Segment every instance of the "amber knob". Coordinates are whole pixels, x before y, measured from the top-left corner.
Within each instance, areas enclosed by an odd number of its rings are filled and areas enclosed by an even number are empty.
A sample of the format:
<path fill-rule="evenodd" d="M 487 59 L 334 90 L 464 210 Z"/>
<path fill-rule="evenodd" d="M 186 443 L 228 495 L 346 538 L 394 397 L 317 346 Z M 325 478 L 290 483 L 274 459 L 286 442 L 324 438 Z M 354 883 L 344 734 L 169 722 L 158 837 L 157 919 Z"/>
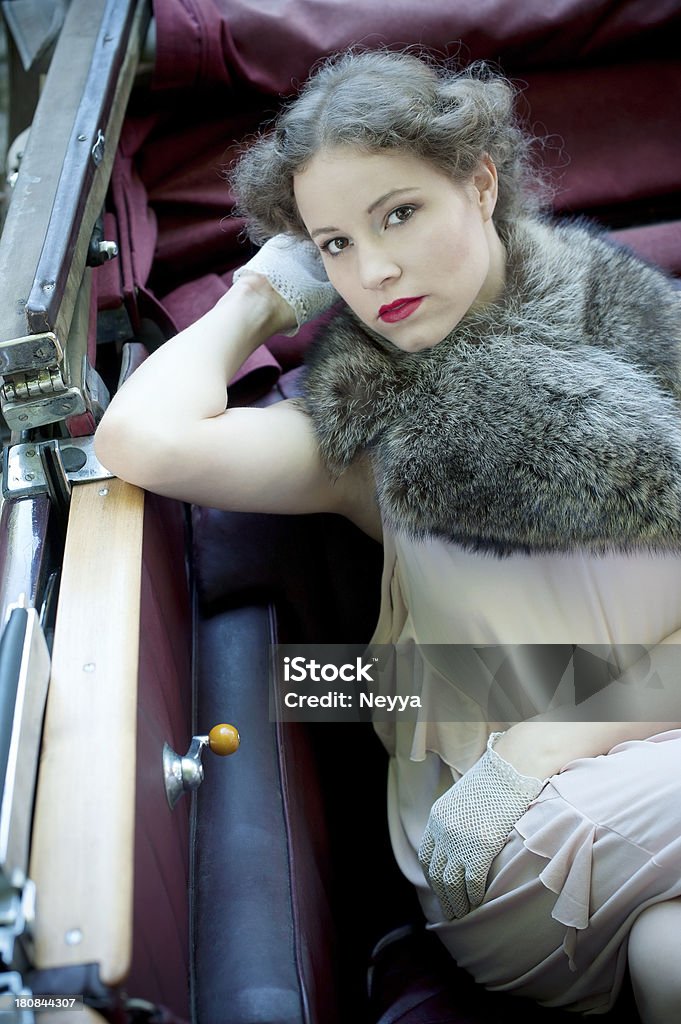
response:
<path fill-rule="evenodd" d="M 232 725 L 223 723 L 214 726 L 210 731 L 208 735 L 209 746 L 212 752 L 220 756 L 226 756 L 230 755 L 236 751 L 240 744 L 240 738 L 238 730 Z"/>

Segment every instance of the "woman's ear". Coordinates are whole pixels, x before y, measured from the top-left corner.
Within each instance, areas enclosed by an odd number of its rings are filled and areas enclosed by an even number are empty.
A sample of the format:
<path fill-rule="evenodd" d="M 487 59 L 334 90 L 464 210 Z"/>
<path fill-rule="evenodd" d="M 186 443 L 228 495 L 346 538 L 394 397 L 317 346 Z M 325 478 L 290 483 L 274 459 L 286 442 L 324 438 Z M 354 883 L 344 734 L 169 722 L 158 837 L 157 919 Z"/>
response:
<path fill-rule="evenodd" d="M 477 200 L 484 220 L 491 219 L 496 205 L 498 193 L 498 176 L 496 166 L 489 156 L 485 153 L 478 168 L 474 173 L 473 179 L 477 194 Z"/>

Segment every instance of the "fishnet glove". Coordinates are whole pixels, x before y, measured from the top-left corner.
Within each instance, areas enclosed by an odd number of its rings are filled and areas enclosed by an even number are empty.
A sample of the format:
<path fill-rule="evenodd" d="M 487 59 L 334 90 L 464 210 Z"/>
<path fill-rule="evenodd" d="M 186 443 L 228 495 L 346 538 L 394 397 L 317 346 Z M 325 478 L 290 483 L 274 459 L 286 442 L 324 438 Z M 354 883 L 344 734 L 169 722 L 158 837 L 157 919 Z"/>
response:
<path fill-rule="evenodd" d="M 328 280 L 318 248 L 313 242 L 302 240 L 290 234 L 280 234 L 268 240 L 250 261 L 236 271 L 233 277 L 234 282 L 244 274 L 255 273 L 265 277 L 273 288 L 294 311 L 298 327 L 284 333 L 295 335 L 300 326 L 326 310 L 339 299 L 339 295 Z"/>
<path fill-rule="evenodd" d="M 514 825 L 525 812 L 544 786 L 544 781 L 519 774 L 512 765 L 493 750 L 494 741 L 503 733 L 490 734 L 486 751 L 474 765 L 433 805 L 418 853 L 419 860 L 427 880 L 441 904 L 447 919 L 460 918 L 481 903 L 484 897 L 487 877 L 493 860 L 503 848 Z"/>

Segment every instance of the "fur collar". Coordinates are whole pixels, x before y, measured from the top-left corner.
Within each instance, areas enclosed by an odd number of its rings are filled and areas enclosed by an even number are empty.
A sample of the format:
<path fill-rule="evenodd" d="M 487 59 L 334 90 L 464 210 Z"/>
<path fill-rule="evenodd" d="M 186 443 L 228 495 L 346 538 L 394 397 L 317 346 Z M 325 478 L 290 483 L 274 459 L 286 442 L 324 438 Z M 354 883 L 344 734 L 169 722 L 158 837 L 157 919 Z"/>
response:
<path fill-rule="evenodd" d="M 507 251 L 507 282 L 500 301 L 469 315 L 438 346 L 418 354 L 404 354 L 362 325 L 348 309 L 339 314 L 309 351 L 303 394 L 315 426 L 322 454 L 332 474 L 340 474 L 363 452 L 370 453 L 382 516 L 388 528 L 420 539 L 431 536 L 502 556 L 513 552 L 659 550 L 681 549 L 680 296 L 671 280 L 584 225 L 526 220 L 501 235 Z"/>

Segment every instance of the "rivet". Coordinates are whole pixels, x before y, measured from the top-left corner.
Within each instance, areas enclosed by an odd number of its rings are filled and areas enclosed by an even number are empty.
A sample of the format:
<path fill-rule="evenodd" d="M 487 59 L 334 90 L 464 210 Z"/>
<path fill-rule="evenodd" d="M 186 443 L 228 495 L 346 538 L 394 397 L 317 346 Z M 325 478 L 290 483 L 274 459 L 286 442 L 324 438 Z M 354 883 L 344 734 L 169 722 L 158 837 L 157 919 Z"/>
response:
<path fill-rule="evenodd" d="M 94 672 L 96 668 L 96 664 L 92 662 L 84 663 L 82 670 L 85 672 L 90 673 Z"/>
<path fill-rule="evenodd" d="M 109 490 L 106 486 L 98 490 L 99 497 L 100 496 L 106 496 L 109 494 Z"/>
<path fill-rule="evenodd" d="M 83 934 L 81 929 L 77 928 L 72 928 L 67 931 L 64 937 L 67 944 L 71 946 L 77 945 L 83 940 Z"/>
<path fill-rule="evenodd" d="M 80 141 L 82 142 L 87 140 L 87 136 L 84 134 L 80 134 L 78 137 L 78 141 Z"/>

